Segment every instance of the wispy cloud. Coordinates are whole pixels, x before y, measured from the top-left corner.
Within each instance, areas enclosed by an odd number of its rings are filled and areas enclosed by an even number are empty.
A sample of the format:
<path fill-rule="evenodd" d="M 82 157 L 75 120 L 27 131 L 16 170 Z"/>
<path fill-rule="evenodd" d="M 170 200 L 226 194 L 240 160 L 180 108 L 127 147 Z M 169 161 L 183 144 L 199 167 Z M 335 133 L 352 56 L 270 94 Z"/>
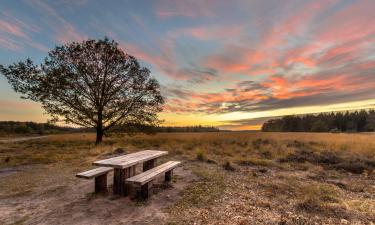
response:
<path fill-rule="evenodd" d="M 40 51 L 47 51 L 47 49 L 44 45 L 34 41 L 30 36 L 31 34 L 40 32 L 40 28 L 33 24 L 25 22 L 19 19 L 14 16 L 9 12 L 4 11 L 0 11 L 0 46 L 15 51 L 20 51 L 25 44 L 31 47 Z"/>
<path fill-rule="evenodd" d="M 54 36 L 56 40 L 57 41 L 62 44 L 64 44 L 68 42 L 77 41 L 81 41 L 87 38 L 87 35 L 83 34 L 76 30 L 75 26 L 69 22 L 62 16 L 51 6 L 46 2 L 42 0 L 30 0 L 33 6 L 38 8 L 42 13 L 46 14 L 50 17 L 49 18 L 47 22 L 52 30 L 54 31 Z"/>
<path fill-rule="evenodd" d="M 6 39 L 6 38 L 0 36 L 0 46 L 7 49 L 15 51 L 17 51 L 21 50 L 21 47 L 15 42 L 10 39 Z"/>
<path fill-rule="evenodd" d="M 215 16 L 214 9 L 214 5 L 220 1 L 212 0 L 199 0 L 185 1 L 163 0 L 156 1 L 155 15 L 160 18 L 181 17 L 188 17 L 192 18 L 197 17 L 211 17 Z"/>
<path fill-rule="evenodd" d="M 24 38 L 27 38 L 27 35 L 22 31 L 21 27 L 17 24 L 12 23 L 2 20 L 0 20 L 0 32 L 8 33 L 12 35 Z"/>

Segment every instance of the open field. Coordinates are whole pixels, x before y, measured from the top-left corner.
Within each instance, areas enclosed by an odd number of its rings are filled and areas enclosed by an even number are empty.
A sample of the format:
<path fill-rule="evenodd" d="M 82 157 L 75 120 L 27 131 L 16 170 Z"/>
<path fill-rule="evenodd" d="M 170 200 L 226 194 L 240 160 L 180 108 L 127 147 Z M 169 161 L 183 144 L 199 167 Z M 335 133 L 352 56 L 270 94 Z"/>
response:
<path fill-rule="evenodd" d="M 107 137 L 101 146 L 94 146 L 95 135 L 89 134 L 54 135 L 45 138 L 12 143 L 0 143 L 0 224 L 249 224 L 375 224 L 375 134 L 280 133 L 239 132 L 222 132 L 218 133 L 162 133 L 154 135 L 144 135 L 128 136 L 116 135 Z M 92 162 L 96 159 L 113 156 L 119 148 L 127 153 L 147 149 L 157 149 L 169 151 L 169 155 L 164 160 L 174 159 L 183 161 L 182 168 L 177 169 L 172 188 L 160 185 L 156 189 L 157 193 L 145 202 L 133 201 L 127 198 L 113 198 L 110 193 L 108 196 L 93 195 L 93 182 L 75 178 L 76 173 L 90 168 Z M 110 186 L 112 181 L 108 175 Z"/>

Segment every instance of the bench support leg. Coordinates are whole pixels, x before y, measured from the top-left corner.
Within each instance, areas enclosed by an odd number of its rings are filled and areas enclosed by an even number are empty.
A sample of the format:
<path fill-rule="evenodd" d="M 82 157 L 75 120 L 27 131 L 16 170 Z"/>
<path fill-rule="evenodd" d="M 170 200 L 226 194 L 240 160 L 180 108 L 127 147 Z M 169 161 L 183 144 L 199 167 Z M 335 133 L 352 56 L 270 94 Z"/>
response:
<path fill-rule="evenodd" d="M 125 183 L 125 180 L 130 177 L 134 176 L 136 171 L 135 170 L 135 166 L 131 166 L 131 167 L 123 169 L 115 168 L 114 171 L 113 194 L 114 193 L 115 195 L 126 196 L 130 193 L 131 186 L 130 185 Z"/>
<path fill-rule="evenodd" d="M 167 171 L 165 174 L 165 182 L 170 182 L 172 179 L 173 174 L 173 170 L 169 170 L 171 171 Z"/>
<path fill-rule="evenodd" d="M 145 161 L 143 164 L 143 171 L 147 171 L 147 170 L 151 169 L 156 166 L 156 159 L 152 159 L 152 160 Z"/>
<path fill-rule="evenodd" d="M 107 193 L 107 174 L 105 174 L 95 177 L 95 193 Z"/>
<path fill-rule="evenodd" d="M 152 186 L 152 182 L 149 182 L 141 186 L 140 198 L 141 197 L 142 199 L 146 199 L 150 196 L 152 189 L 151 191 Z"/>

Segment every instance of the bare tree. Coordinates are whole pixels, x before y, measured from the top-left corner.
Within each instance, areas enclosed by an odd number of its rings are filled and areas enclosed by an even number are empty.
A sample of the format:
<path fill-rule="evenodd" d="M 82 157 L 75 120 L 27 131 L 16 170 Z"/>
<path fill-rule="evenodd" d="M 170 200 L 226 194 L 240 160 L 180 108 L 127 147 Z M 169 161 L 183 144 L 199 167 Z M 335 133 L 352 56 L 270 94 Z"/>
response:
<path fill-rule="evenodd" d="M 140 66 L 138 62 L 134 57 L 123 52 L 115 41 L 110 41 L 106 38 L 102 40 L 87 40 L 80 43 L 75 42 L 57 47 L 49 52 L 43 63 L 38 66 L 29 59 L 7 66 L 0 65 L 0 71 L 8 80 L 16 92 L 23 93 L 22 97 L 41 103 L 46 112 L 51 115 L 54 121 L 62 120 L 69 124 L 74 124 L 85 127 L 93 127 L 97 130 L 96 143 L 100 143 L 105 132 L 116 125 L 137 124 L 154 125 L 159 122 L 156 114 L 162 110 L 163 99 L 157 80 L 151 77 L 148 69 Z"/>

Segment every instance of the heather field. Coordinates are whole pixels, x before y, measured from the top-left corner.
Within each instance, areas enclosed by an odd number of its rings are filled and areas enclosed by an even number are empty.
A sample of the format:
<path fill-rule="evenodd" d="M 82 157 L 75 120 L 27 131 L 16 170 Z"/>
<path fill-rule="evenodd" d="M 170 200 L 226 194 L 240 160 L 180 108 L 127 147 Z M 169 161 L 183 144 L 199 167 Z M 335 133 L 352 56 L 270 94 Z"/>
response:
<path fill-rule="evenodd" d="M 0 138 L 0 224 L 375 224 L 375 136 L 371 133 L 352 134 L 310 133 L 217 132 L 210 133 L 160 133 L 153 135 L 113 135 L 104 138 L 104 142 L 98 146 L 94 146 L 95 134 L 52 135 L 47 137 L 19 142 L 11 142 L 9 137 Z M 93 195 L 93 181 L 75 178 L 75 174 L 88 169 L 94 160 L 137 151 L 146 149 L 166 150 L 170 153 L 163 160 L 179 160 L 183 162 L 182 166 L 176 169 L 172 184 L 168 186 L 155 184 L 154 194 L 146 201 L 115 197 L 110 193 L 106 195 Z M 109 189 L 112 184 L 112 174 L 108 177 Z"/>

